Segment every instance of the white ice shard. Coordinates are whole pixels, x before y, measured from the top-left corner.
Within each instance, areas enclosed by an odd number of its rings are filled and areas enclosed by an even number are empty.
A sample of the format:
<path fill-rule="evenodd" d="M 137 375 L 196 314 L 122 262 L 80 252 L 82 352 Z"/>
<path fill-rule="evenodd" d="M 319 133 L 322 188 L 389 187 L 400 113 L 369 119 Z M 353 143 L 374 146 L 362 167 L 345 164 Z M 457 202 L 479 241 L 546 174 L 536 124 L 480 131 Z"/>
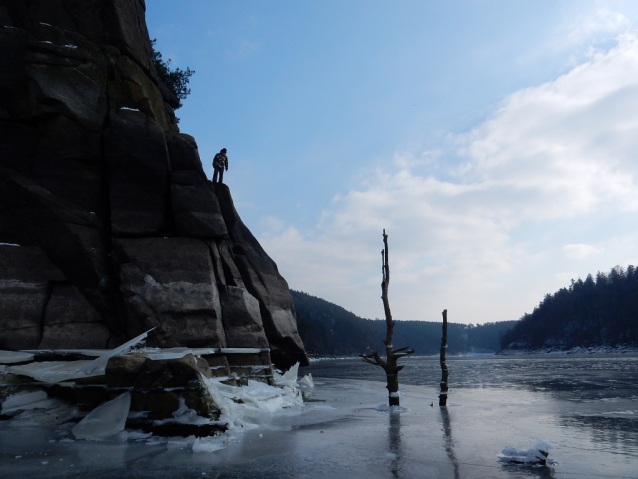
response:
<path fill-rule="evenodd" d="M 297 381 L 299 365 L 299 362 L 298 362 L 282 375 L 276 371 L 273 371 L 273 375 L 274 381 L 277 386 L 282 386 L 297 387 Z"/>
<path fill-rule="evenodd" d="M 156 328 L 151 328 L 151 329 L 103 355 L 93 361 L 80 369 L 80 372 L 86 375 L 91 374 L 96 369 L 104 369 L 109 359 L 122 353 L 127 351 L 131 348 L 135 346 L 147 337 L 148 333 Z"/>
<path fill-rule="evenodd" d="M 25 392 L 16 394 L 8 397 L 2 404 L 1 410 L 2 414 L 13 415 L 19 412 L 30 409 L 44 408 L 44 409 L 58 406 L 59 401 L 55 400 L 50 400 L 47 393 L 44 391 L 35 391 L 31 392 Z"/>
<path fill-rule="evenodd" d="M 311 372 L 310 374 L 304 376 L 300 379 L 298 383 L 300 388 L 305 389 L 312 389 L 315 387 Z"/>
<path fill-rule="evenodd" d="M 78 360 L 76 361 L 53 361 L 33 362 L 28 364 L 13 366 L 9 366 L 9 371 L 13 374 L 27 376 L 41 382 L 50 383 L 57 383 L 75 379 L 104 375 L 104 367 L 93 369 L 91 373 L 86 374 L 81 372 L 82 368 L 94 362 L 90 360 Z"/>
<path fill-rule="evenodd" d="M 0 353 L 0 364 L 10 364 L 15 363 L 32 361 L 34 359 L 34 355 L 30 353 L 18 351 L 6 351 L 2 350 Z"/>
<path fill-rule="evenodd" d="M 549 450 L 552 448 L 558 447 L 558 445 L 550 441 L 539 439 L 530 439 L 528 440 L 536 446 L 527 450 L 520 449 L 510 446 L 504 448 L 499 455 L 499 459 L 504 462 L 515 464 L 542 465 L 543 466 L 553 462 L 549 458 Z"/>
<path fill-rule="evenodd" d="M 39 381 L 49 383 L 57 383 L 70 380 L 104 375 L 106 365 L 109 359 L 125 352 L 136 345 L 143 340 L 152 329 L 120 346 L 101 355 L 94 360 L 62 361 L 52 361 L 34 362 L 24 365 L 10 366 L 9 371 L 14 374 L 28 376 Z"/>
<path fill-rule="evenodd" d="M 296 385 L 298 363 L 283 375 L 276 374 L 275 379 L 277 386 L 271 386 L 260 381 L 249 380 L 247 385 L 240 387 L 228 385 L 221 382 L 221 378 L 201 378 L 207 387 L 209 393 L 222 412 L 221 416 L 218 422 L 222 424 L 227 424 L 230 428 L 242 426 L 246 428 L 252 425 L 266 423 L 271 419 L 273 414 L 281 409 L 303 405 L 303 400 L 300 392 Z"/>
<path fill-rule="evenodd" d="M 79 439 L 103 440 L 115 435 L 124 430 L 127 417 L 129 412 L 131 400 L 131 396 L 130 392 L 126 392 L 112 400 L 102 404 L 92 411 L 79 422 L 72 430 L 75 437 Z"/>

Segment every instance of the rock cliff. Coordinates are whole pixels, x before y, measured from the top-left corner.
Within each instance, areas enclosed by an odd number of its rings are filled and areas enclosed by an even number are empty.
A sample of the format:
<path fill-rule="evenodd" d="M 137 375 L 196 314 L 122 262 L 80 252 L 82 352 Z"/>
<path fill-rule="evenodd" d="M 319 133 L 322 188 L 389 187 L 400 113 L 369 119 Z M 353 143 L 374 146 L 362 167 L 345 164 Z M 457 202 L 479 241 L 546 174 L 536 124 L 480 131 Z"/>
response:
<path fill-rule="evenodd" d="M 270 348 L 273 361 L 282 368 L 307 358 L 297 330 L 294 306 L 285 280 L 237 214 L 227 185 L 209 183 L 203 170 L 194 138 L 179 132 L 173 112 L 178 99 L 158 81 L 151 59 L 152 50 L 145 22 L 144 0 L 0 0 L 0 261 L 0 349 L 87 348 L 112 348 L 154 326 L 148 345 L 161 346 Z"/>

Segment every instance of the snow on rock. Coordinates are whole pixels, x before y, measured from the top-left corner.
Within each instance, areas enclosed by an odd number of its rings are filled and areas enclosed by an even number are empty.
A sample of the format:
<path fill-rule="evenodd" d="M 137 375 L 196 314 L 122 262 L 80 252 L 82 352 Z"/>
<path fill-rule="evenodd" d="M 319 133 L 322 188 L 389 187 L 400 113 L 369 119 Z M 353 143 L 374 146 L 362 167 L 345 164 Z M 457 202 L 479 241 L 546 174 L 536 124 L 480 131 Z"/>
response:
<path fill-rule="evenodd" d="M 549 459 L 549 450 L 552 448 L 558 447 L 558 445 L 550 441 L 539 439 L 530 439 L 528 440 L 536 446 L 526 450 L 520 449 L 510 446 L 504 448 L 500 453 L 499 458 L 502 462 L 516 464 L 537 465 L 542 466 L 555 463 Z"/>
<path fill-rule="evenodd" d="M 124 431 L 126 420 L 129 412 L 131 400 L 131 396 L 130 392 L 126 392 L 114 399 L 102 404 L 92 411 L 79 422 L 72 430 L 74 436 L 78 439 L 101 440 L 107 439 L 126 440 L 127 437 L 117 435 Z"/>

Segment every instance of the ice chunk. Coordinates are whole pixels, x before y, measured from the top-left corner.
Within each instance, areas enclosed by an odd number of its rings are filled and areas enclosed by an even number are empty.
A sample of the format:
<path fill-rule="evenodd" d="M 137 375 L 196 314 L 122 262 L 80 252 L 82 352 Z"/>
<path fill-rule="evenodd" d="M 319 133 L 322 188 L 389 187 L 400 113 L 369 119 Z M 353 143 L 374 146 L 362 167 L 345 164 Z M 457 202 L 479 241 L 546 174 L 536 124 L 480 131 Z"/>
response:
<path fill-rule="evenodd" d="M 315 387 L 311 372 L 310 374 L 306 375 L 299 380 L 299 387 L 303 389 L 311 389 Z"/>
<path fill-rule="evenodd" d="M 22 362 L 26 362 L 33 361 L 34 357 L 34 354 L 18 351 L 0 351 L 0 364 L 10 364 Z"/>
<path fill-rule="evenodd" d="M 260 424 L 268 421 L 272 418 L 272 414 L 284 408 L 299 406 L 303 406 L 303 400 L 300 392 L 296 385 L 296 380 L 298 367 L 298 363 L 283 375 L 277 374 L 276 378 L 277 387 L 257 381 L 249 380 L 247 385 L 242 387 L 232 386 L 222 383 L 220 378 L 201 378 L 206 385 L 209 393 L 222 412 L 221 416 L 218 422 L 222 424 L 227 424 L 229 428 L 242 426 L 245 428 L 254 423 Z"/>
<path fill-rule="evenodd" d="M 82 419 L 72 430 L 73 433 L 77 439 L 88 439 L 97 440 L 106 439 L 123 431 L 130 408 L 131 396 L 130 392 L 126 392 L 114 399 L 104 403 L 99 406 Z"/>
<path fill-rule="evenodd" d="M 9 368 L 11 373 L 18 375 L 28 376 L 41 382 L 52 383 L 57 383 L 74 379 L 103 375 L 105 362 L 101 367 L 93 369 L 91 373 L 86 374 L 82 372 L 82 368 L 89 365 L 95 361 L 89 360 L 80 360 L 76 361 L 51 361 L 35 362 L 23 365 L 12 366 Z"/>
<path fill-rule="evenodd" d="M 139 343 L 146 338 L 149 332 L 156 328 L 151 328 L 151 329 L 127 342 L 122 345 L 99 357 L 79 370 L 84 374 L 87 375 L 91 373 L 96 369 L 105 367 L 109 359 L 122 353 L 123 353 Z"/>
<path fill-rule="evenodd" d="M 32 409 L 34 404 L 48 399 L 48 394 L 44 391 L 34 391 L 32 392 L 19 393 L 8 397 L 2 404 L 1 410 L 3 414 L 10 414 L 19 410 Z"/>
<path fill-rule="evenodd" d="M 539 465 L 543 466 L 548 464 L 553 464 L 554 462 L 548 458 L 549 454 L 549 449 L 558 447 L 558 445 L 550 441 L 539 439 L 530 439 L 528 440 L 536 446 L 527 450 L 520 449 L 510 446 L 504 448 L 499 455 L 499 459 L 503 462 L 515 464 Z"/>
<path fill-rule="evenodd" d="M 298 370 L 299 366 L 299 362 L 298 362 L 282 375 L 276 371 L 273 371 L 273 376 L 275 384 L 279 386 L 284 386 L 295 387 L 297 383 Z"/>

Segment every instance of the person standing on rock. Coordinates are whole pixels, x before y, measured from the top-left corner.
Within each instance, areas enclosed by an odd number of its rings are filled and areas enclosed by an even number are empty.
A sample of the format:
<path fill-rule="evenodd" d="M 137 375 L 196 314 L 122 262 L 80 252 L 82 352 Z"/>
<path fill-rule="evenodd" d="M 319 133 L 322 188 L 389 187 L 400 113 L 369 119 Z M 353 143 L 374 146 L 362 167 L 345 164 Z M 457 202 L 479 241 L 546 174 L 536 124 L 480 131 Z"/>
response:
<path fill-rule="evenodd" d="M 223 184 L 223 178 L 224 168 L 227 172 L 228 168 L 228 159 L 226 155 L 227 150 L 224 147 L 220 152 L 215 155 L 213 162 L 214 172 L 213 179 L 213 183 L 217 182 L 218 173 L 219 175 L 219 182 Z"/>

